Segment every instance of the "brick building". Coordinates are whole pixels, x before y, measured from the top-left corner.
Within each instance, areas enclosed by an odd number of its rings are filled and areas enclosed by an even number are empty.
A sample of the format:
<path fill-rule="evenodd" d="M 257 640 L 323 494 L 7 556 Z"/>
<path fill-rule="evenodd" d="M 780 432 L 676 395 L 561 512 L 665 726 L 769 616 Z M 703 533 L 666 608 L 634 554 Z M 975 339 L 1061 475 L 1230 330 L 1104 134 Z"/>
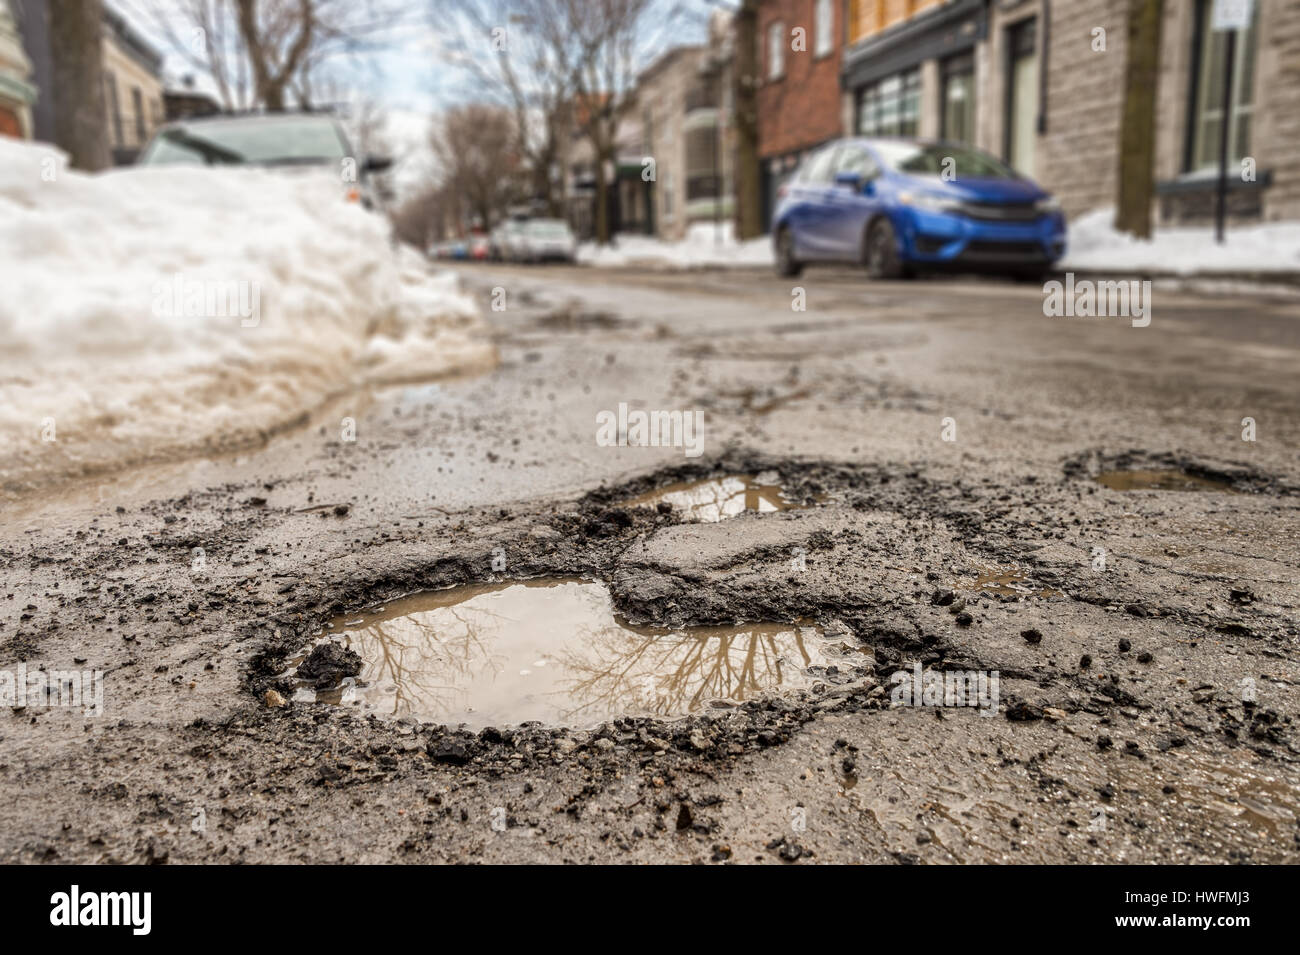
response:
<path fill-rule="evenodd" d="M 758 10 L 758 59 L 761 81 L 757 94 L 758 124 L 758 148 L 763 200 L 762 221 L 768 225 L 779 188 L 811 149 L 843 134 L 844 124 L 840 93 L 840 70 L 850 4 L 844 0 L 761 0 Z"/>

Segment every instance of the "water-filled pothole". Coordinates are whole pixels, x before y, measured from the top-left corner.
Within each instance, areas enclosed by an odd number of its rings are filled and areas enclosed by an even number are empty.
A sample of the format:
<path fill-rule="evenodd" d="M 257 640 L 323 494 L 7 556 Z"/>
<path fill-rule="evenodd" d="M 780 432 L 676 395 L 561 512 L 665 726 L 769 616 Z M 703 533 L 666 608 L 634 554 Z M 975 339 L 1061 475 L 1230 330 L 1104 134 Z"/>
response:
<path fill-rule="evenodd" d="M 962 581 L 955 585 L 957 589 L 989 594 L 1001 598 L 1038 597 L 1042 598 L 1060 596 L 1060 592 L 1052 589 L 1039 586 L 1031 582 L 1029 578 L 1017 570 L 982 567 L 977 572 L 975 581 Z"/>
<path fill-rule="evenodd" d="M 655 506 L 663 501 L 690 518 L 705 522 L 717 522 L 750 511 L 761 513 L 801 508 L 806 506 L 788 498 L 777 474 L 767 472 L 756 475 L 732 475 L 666 485 L 627 501 L 628 506 Z"/>
<path fill-rule="evenodd" d="M 1198 475 L 1179 468 L 1162 468 L 1141 470 L 1112 470 L 1099 473 L 1094 480 L 1108 488 L 1120 491 L 1149 490 L 1174 491 L 1203 491 L 1234 492 L 1232 481 Z"/>
<path fill-rule="evenodd" d="M 335 619 L 330 636 L 360 654 L 364 666 L 359 678 L 325 691 L 300 679 L 294 699 L 370 706 L 378 713 L 481 727 L 512 725 L 531 720 L 582 727 L 623 715 L 682 716 L 700 711 L 716 701 L 740 702 L 769 689 L 802 687 L 811 682 L 804 670 L 827 660 L 823 633 L 818 628 L 798 625 L 754 624 L 673 630 L 631 626 L 615 614 L 608 590 L 603 584 L 564 577 L 518 583 L 477 585 L 412 595 L 374 612 Z M 307 656 L 290 661 L 294 669 Z"/>

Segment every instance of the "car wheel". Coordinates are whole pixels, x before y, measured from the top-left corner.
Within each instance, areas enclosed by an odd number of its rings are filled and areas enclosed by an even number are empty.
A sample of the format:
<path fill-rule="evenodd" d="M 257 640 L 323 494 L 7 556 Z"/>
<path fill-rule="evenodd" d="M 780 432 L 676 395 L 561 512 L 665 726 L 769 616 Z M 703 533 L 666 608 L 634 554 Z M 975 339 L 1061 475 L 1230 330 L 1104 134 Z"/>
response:
<path fill-rule="evenodd" d="M 1045 266 L 1027 266 L 1007 273 L 1014 282 L 1026 284 L 1042 284 L 1050 279 L 1052 275 L 1051 269 Z"/>
<path fill-rule="evenodd" d="M 873 221 L 868 229 L 864 242 L 864 261 L 868 275 L 873 279 L 896 279 L 908 276 L 911 270 L 900 261 L 896 235 L 889 219 L 881 217 Z"/>
<path fill-rule="evenodd" d="M 797 277 L 802 271 L 803 265 L 794 257 L 794 242 L 792 233 L 788 227 L 783 227 L 778 233 L 776 245 L 776 270 L 778 275 L 782 277 Z"/>

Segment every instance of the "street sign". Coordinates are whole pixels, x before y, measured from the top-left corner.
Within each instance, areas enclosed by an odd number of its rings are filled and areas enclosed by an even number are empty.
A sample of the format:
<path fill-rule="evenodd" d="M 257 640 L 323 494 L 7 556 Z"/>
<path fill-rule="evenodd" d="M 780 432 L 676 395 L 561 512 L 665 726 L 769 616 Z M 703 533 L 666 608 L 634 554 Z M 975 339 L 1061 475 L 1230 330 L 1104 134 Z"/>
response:
<path fill-rule="evenodd" d="M 1253 11 L 1253 0 L 1214 0 L 1212 15 L 1212 27 L 1213 31 L 1244 30 L 1249 26 Z"/>

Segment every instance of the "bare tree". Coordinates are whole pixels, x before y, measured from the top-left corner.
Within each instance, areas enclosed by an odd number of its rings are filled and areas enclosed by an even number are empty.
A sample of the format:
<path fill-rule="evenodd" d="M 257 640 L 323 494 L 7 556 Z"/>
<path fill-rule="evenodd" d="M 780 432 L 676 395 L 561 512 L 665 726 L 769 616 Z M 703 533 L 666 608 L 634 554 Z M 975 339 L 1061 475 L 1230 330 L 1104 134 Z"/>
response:
<path fill-rule="evenodd" d="M 451 228 L 452 222 L 459 221 L 459 209 L 454 197 L 445 187 L 435 186 L 425 190 L 394 208 L 390 216 L 395 236 L 398 240 L 411 245 L 423 252 L 434 242 L 445 238 Z"/>
<path fill-rule="evenodd" d="M 595 212 L 596 240 L 603 244 L 609 241 L 611 229 L 606 170 L 613 165 L 618 124 L 641 71 L 683 32 L 685 10 L 681 4 L 667 0 L 564 0 L 563 34 L 576 42 L 576 60 L 573 76 L 575 111 L 580 130 L 591 142 L 595 156 L 596 208 Z"/>
<path fill-rule="evenodd" d="M 450 109 L 430 137 L 433 150 L 443 169 L 443 186 L 462 198 L 467 212 L 477 218 L 481 227 L 487 230 L 503 216 L 507 205 L 517 194 L 516 178 L 520 170 L 513 119 L 507 110 L 490 104 L 470 104 Z"/>
<path fill-rule="evenodd" d="M 111 164 L 107 127 L 102 50 L 103 13 L 102 0 L 49 0 L 50 42 L 53 73 L 54 135 L 55 143 L 68 153 L 72 167 L 89 171 L 102 170 Z"/>
<path fill-rule="evenodd" d="M 1156 96 L 1159 68 L 1161 23 L 1163 15 L 1163 0 L 1129 0 L 1127 60 L 1120 144 L 1117 205 L 1115 228 L 1144 239 L 1151 237 L 1154 191 Z"/>
<path fill-rule="evenodd" d="M 440 25 L 450 24 L 451 37 L 446 44 L 450 62 L 466 72 L 475 82 L 475 99 L 491 101 L 510 111 L 515 120 L 517 150 L 529 170 L 533 197 L 542 200 L 551 215 L 559 215 L 562 204 L 562 186 L 551 177 L 572 122 L 573 75 L 578 51 L 577 38 L 565 30 L 568 0 L 431 0 Z"/>
<path fill-rule="evenodd" d="M 225 109 L 243 109 L 259 104 L 271 110 L 285 109 L 290 97 L 305 108 L 338 91 L 338 84 L 330 78 L 327 67 L 336 56 L 380 50 L 393 30 L 409 20 L 409 14 L 381 0 L 180 0 L 173 6 L 150 0 L 154 21 L 173 49 L 192 69 L 211 76 Z"/>
<path fill-rule="evenodd" d="M 157 0 L 149 5 L 155 24 L 174 52 L 192 69 L 212 77 L 223 106 L 227 110 L 243 110 L 249 108 L 251 91 L 250 67 L 246 49 L 240 37 L 233 0 L 180 0 L 176 7 L 167 7 Z M 185 26 L 180 26 L 179 20 L 185 20 Z"/>
<path fill-rule="evenodd" d="M 284 110 L 286 89 L 310 51 L 317 22 L 317 11 L 313 0 L 235 0 L 239 30 L 250 61 L 257 98 L 269 111 Z"/>

